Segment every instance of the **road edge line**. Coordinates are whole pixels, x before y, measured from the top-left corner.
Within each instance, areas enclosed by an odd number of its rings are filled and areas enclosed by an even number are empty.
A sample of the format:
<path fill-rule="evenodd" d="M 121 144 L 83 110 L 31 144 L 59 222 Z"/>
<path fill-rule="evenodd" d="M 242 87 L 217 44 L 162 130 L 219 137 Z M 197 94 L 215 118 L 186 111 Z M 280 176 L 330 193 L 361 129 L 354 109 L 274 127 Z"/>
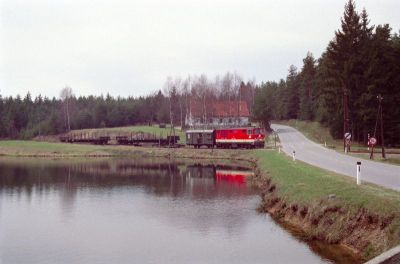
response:
<path fill-rule="evenodd" d="M 378 256 L 372 259 L 365 263 L 363 264 L 379 264 L 385 261 L 386 261 L 400 253 L 400 245 L 389 250 L 384 252 Z"/>

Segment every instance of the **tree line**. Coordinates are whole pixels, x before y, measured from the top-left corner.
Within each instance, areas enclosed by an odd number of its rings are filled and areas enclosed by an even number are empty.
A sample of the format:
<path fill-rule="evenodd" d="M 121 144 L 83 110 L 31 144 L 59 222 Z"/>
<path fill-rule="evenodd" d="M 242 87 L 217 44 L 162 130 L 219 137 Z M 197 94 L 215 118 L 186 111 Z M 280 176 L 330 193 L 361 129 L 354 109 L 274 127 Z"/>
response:
<path fill-rule="evenodd" d="M 354 140 L 366 143 L 369 134 L 373 136 L 376 124 L 378 108 L 378 96 L 382 95 L 383 119 L 385 143 L 392 144 L 400 144 L 400 109 L 398 105 L 400 101 L 400 38 L 399 33 L 394 33 L 388 24 L 373 26 L 370 22 L 367 12 L 364 8 L 361 13 L 357 12 L 354 1 L 350 0 L 345 5 L 344 15 L 341 20 L 341 25 L 319 59 L 315 59 L 311 53 L 307 53 L 300 71 L 294 65 L 290 66 L 287 77 L 278 82 L 264 82 L 256 88 L 254 111 L 254 118 L 263 123 L 268 127 L 271 120 L 299 119 L 303 120 L 318 121 L 329 127 L 331 133 L 334 138 L 342 138 L 345 131 L 352 133 Z"/>
<path fill-rule="evenodd" d="M 33 99 L 29 93 L 23 98 L 18 95 L 15 97 L 0 97 L 0 138 L 25 139 L 30 139 L 37 136 L 57 134 L 67 132 L 72 129 L 98 128 L 123 126 L 148 123 L 149 122 L 168 122 L 169 118 L 168 113 L 168 99 L 160 92 L 148 96 L 135 98 L 131 97 L 125 98 L 115 98 L 109 95 L 103 96 L 75 96 L 72 92 L 71 88 L 67 87 L 62 90 L 59 98 L 54 98 L 43 97 L 40 95 Z"/>
<path fill-rule="evenodd" d="M 202 117 L 207 119 L 207 109 L 213 100 L 224 100 L 228 101 L 245 100 L 250 106 L 254 100 L 255 86 L 254 81 L 244 82 L 238 74 L 228 72 L 224 75 L 211 78 L 205 75 L 195 76 L 189 76 L 184 79 L 180 77 L 168 77 L 162 89 L 146 96 L 121 98 L 108 95 L 104 96 L 75 96 L 72 87 L 66 87 L 61 90 L 59 98 L 48 98 L 40 95 L 34 98 L 29 93 L 23 98 L 19 95 L 12 97 L 0 97 L 0 138 L 25 139 L 30 139 L 38 136 L 64 133 L 74 129 L 114 127 L 144 124 L 170 123 L 174 126 L 184 126 L 193 101 L 202 102 Z"/>

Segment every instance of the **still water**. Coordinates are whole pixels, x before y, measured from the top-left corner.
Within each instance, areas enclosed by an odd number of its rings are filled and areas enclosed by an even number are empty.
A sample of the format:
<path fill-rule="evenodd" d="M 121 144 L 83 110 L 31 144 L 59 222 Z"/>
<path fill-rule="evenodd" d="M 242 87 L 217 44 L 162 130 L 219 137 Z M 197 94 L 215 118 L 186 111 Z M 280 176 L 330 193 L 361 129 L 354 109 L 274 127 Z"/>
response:
<path fill-rule="evenodd" d="M 260 198 L 255 190 L 246 185 L 245 177 L 252 173 L 242 165 L 204 165 L 146 159 L 72 160 L 63 161 L 22 159 L 16 160 L 0 159 L 0 263 L 331 263 L 327 259 L 313 252 L 310 246 L 291 235 L 267 216 L 256 211 Z"/>

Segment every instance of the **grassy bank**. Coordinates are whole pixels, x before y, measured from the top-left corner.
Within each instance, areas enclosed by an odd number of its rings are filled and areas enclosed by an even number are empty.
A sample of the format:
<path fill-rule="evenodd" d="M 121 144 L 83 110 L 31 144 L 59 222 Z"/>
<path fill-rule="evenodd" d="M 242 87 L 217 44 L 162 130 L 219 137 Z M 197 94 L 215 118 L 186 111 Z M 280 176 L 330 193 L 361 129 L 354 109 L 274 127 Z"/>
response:
<path fill-rule="evenodd" d="M 137 156 L 158 157 L 197 158 L 202 159 L 207 158 L 230 159 L 236 159 L 251 160 L 251 150 L 233 150 L 229 151 L 218 149 L 201 149 L 195 150 L 191 148 L 166 148 L 144 147 L 125 146 L 113 145 L 95 145 L 79 144 L 57 143 L 33 141 L 0 141 L 0 156 L 21 157 L 43 157 L 54 158 L 77 157 L 116 157 Z"/>
<path fill-rule="evenodd" d="M 295 128 L 305 135 L 309 139 L 319 144 L 324 145 L 326 144 L 327 147 L 339 152 L 343 153 L 343 142 L 340 138 L 339 140 L 335 139 L 330 135 L 329 128 L 322 125 L 318 122 L 305 121 L 297 120 L 287 120 L 285 121 L 277 121 L 277 123 L 290 126 Z M 391 152 L 398 153 L 396 154 L 386 154 L 387 158 L 383 159 L 381 155 L 381 149 L 376 146 L 375 151 L 374 160 L 376 161 L 400 165 L 400 149 L 394 149 L 387 148 L 386 151 Z M 353 142 L 350 150 L 357 151 L 368 152 L 368 147 L 362 144 L 357 143 Z M 369 159 L 369 153 L 361 153 L 351 152 L 350 155 L 366 159 Z"/>
<path fill-rule="evenodd" d="M 263 204 L 260 210 L 269 212 L 279 221 L 286 222 L 302 228 L 310 239 L 315 239 L 325 241 L 329 243 L 339 243 L 359 253 L 362 259 L 368 259 L 400 243 L 400 192 L 389 190 L 370 184 L 356 185 L 354 179 L 326 171 L 301 162 L 294 162 L 284 155 L 274 151 L 258 150 L 255 154 L 258 160 L 258 182 L 263 188 Z"/>

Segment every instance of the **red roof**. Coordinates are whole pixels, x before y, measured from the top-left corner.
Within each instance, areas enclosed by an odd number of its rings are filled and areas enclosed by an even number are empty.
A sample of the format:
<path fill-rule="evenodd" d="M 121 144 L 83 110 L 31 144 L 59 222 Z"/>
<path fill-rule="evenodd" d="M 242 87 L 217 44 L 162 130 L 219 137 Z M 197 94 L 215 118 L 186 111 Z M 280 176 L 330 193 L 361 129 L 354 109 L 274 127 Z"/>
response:
<path fill-rule="evenodd" d="M 206 108 L 207 118 L 213 117 L 217 118 L 230 117 L 250 117 L 248 106 L 246 101 L 230 101 L 232 102 L 226 101 L 215 101 L 213 102 L 206 102 Z M 192 116 L 197 117 L 202 117 L 203 115 L 204 106 L 202 102 L 196 101 L 191 101 L 191 112 Z"/>

